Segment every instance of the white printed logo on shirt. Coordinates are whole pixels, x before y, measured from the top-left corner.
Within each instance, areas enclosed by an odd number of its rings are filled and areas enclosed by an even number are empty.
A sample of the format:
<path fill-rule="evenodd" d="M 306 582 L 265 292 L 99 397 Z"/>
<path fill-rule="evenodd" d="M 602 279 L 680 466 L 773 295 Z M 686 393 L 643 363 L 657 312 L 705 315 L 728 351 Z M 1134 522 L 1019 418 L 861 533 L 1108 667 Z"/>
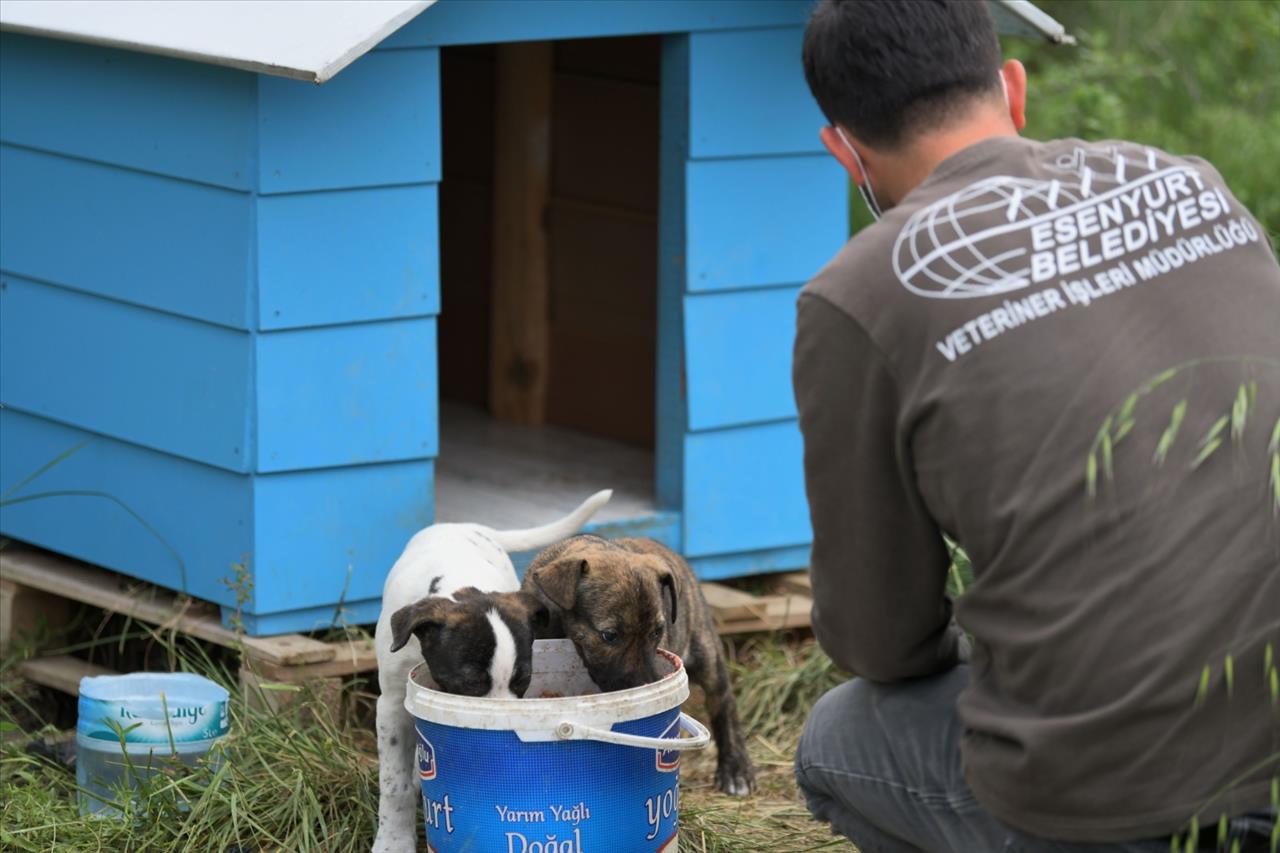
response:
<path fill-rule="evenodd" d="M 1046 180 L 1001 175 L 982 179 L 913 213 L 898 235 L 892 256 L 895 274 L 906 289 L 924 298 L 953 300 L 1010 295 L 1001 305 L 960 326 L 935 345 L 949 362 L 1008 330 L 1070 306 L 1087 306 L 1100 298 L 1153 279 L 1182 266 L 1262 238 L 1247 216 L 1233 214 L 1227 195 L 1208 183 L 1197 168 L 1149 148 L 1126 146 L 1087 151 L 1081 147 L 1047 165 L 1064 176 Z M 1045 285 L 1029 295 L 1011 296 L 1036 285 Z"/>

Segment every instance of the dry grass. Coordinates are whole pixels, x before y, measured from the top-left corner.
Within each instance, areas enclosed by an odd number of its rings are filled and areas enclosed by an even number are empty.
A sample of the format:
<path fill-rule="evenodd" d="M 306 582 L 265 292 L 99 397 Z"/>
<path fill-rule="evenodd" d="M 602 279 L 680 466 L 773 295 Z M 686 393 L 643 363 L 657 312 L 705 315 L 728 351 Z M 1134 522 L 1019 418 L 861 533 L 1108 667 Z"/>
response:
<path fill-rule="evenodd" d="M 745 736 L 758 773 L 758 792 L 751 798 L 728 798 L 715 791 L 713 781 L 715 760 L 713 750 L 686 755 L 682 768 L 682 809 L 681 849 L 712 853 L 747 853 L 761 850 L 766 838 L 770 851 L 856 850 L 850 843 L 833 837 L 827 826 L 814 821 L 806 809 L 794 782 L 793 757 L 807 711 L 821 694 L 841 680 L 831 663 L 812 640 L 786 635 L 763 635 L 746 640 L 733 650 L 732 674 Z M 700 719 L 706 719 L 697 691 L 686 709 Z"/>

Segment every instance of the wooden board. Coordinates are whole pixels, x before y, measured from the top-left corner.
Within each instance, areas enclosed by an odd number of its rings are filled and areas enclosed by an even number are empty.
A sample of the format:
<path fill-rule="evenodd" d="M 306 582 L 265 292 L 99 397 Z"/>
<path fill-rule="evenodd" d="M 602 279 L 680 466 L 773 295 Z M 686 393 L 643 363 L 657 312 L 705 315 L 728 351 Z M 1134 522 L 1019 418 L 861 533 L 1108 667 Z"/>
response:
<path fill-rule="evenodd" d="M 36 589 L 20 585 L 4 577 L 0 577 L 0 654 L 4 654 L 16 643 L 23 643 L 35 638 L 40 631 L 65 622 L 69 615 L 68 602 L 64 599 Z"/>
<path fill-rule="evenodd" d="M 441 172 L 438 51 L 429 49 L 370 55 L 333 82 L 321 87 L 300 86 L 291 81 L 269 77 L 258 77 L 259 142 L 258 159 L 259 192 L 265 194 L 439 181 Z"/>
<path fill-rule="evenodd" d="M 761 551 L 808 544 L 812 537 L 803 477 L 803 443 L 796 420 L 777 422 L 688 434 L 684 443 L 685 531 L 684 553 L 689 557 Z"/>
<path fill-rule="evenodd" d="M 142 310 L 128 304 L 6 274 L 0 297 L 0 378 L 5 405 L 96 433 L 232 471 L 250 470 L 247 412 L 251 403 L 249 382 L 253 361 L 253 340 L 235 330 L 162 312 Z"/>
<path fill-rule="evenodd" d="M 420 45 L 438 45 L 521 40 L 623 36 L 638 33 L 679 33 L 702 30 L 740 29 L 788 25 L 803 26 L 808 17 L 811 4 L 794 0 L 751 0 L 747 2 L 727 2 L 723 0 L 645 0 L 641 2 L 584 2 L 580 0 L 470 0 L 438 3 L 382 42 L 380 50 Z"/>
<path fill-rule="evenodd" d="M 73 696 L 78 696 L 80 678 L 85 677 L 119 674 L 114 670 L 66 655 L 56 655 L 35 658 L 18 664 L 16 670 L 19 675 L 35 683 L 52 688 Z"/>
<path fill-rule="evenodd" d="M 441 51 L 443 178 L 440 188 L 439 235 L 440 280 L 443 312 L 439 326 L 439 397 L 487 409 L 489 392 L 494 150 L 495 137 L 494 92 L 494 48 L 490 46 L 448 48 Z"/>
<path fill-rule="evenodd" d="M 6 33 L 0 36 L 0 103 L 4 104 L 3 142 L 244 191 L 253 190 L 257 81 L 253 75 L 169 58 Z"/>
<path fill-rule="evenodd" d="M 757 596 L 715 582 L 703 582 L 701 586 L 704 597 L 710 607 L 720 635 L 760 631 L 770 631 L 809 626 L 812 601 L 807 596 L 788 593 L 782 593 Z"/>
<path fill-rule="evenodd" d="M 798 594 L 812 597 L 811 575 L 806 571 L 786 573 L 778 578 L 776 582 L 779 591 Z"/>
<path fill-rule="evenodd" d="M 311 470 L 422 459 L 436 454 L 437 429 L 435 384 L 436 370 L 436 317 L 414 318 L 266 333 L 256 336 L 256 407 L 257 454 L 255 470 L 260 473 L 305 469 Z"/>
<path fill-rule="evenodd" d="M 0 194 L 0 238 L 5 272 L 236 328 L 249 328 L 248 307 L 251 277 L 253 196 L 93 162 L 45 154 L 31 149 L 4 146 L 0 148 L 0 173 L 4 174 L 5 191 Z"/>
<path fill-rule="evenodd" d="M 224 627 L 217 615 L 199 603 L 189 599 L 181 601 L 171 593 L 126 579 L 112 573 L 41 551 L 12 545 L 0 551 L 0 578 L 118 613 L 227 647 L 243 646 L 249 654 L 274 664 L 293 665 L 334 660 L 338 650 L 330 644 L 297 634 L 266 638 L 243 637 Z"/>
<path fill-rule="evenodd" d="M 361 322 L 438 314 L 440 301 L 437 184 L 423 183 L 347 191 L 287 194 L 260 198 L 257 205 L 258 320 L 259 331 Z"/>
<path fill-rule="evenodd" d="M 690 36 L 690 156 L 694 158 L 730 157 L 743 155 L 816 153 L 823 151 L 817 130 L 827 123 L 805 83 L 802 62 L 803 27 L 695 33 Z"/>
<path fill-rule="evenodd" d="M 795 335 L 795 308 L 799 286 L 693 294 L 684 297 L 689 430 L 695 431 L 796 418 L 791 378 L 791 359 Z"/>
<path fill-rule="evenodd" d="M 550 123 L 553 49 L 549 41 L 502 45 L 497 52 L 495 110 L 497 132 L 495 141 L 492 309 L 491 323 L 490 408 L 499 419 L 525 424 L 538 424 L 544 421 L 549 364 L 549 269 L 545 219 L 550 187 Z"/>
<path fill-rule="evenodd" d="M 526 427 L 502 423 L 473 408 L 445 402 L 441 410 L 441 451 L 436 470 L 436 521 L 479 522 L 505 530 L 545 524 L 569 512 L 591 494 L 606 487 L 615 490 L 612 499 L 595 517 L 596 523 L 644 518 L 660 512 L 654 501 L 653 453 L 594 436 L 552 426 Z"/>
<path fill-rule="evenodd" d="M 698 160 L 687 162 L 687 289 L 692 292 L 801 284 L 813 277 L 848 239 L 848 180 L 834 159 L 825 153 Z"/>

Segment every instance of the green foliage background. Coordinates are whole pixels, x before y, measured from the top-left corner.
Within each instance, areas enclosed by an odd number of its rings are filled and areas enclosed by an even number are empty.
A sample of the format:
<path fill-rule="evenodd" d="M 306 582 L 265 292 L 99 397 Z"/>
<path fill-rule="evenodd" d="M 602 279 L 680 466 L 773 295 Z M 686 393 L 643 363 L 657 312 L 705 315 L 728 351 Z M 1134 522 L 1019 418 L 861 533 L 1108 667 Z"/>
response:
<path fill-rule="evenodd" d="M 1077 46 L 1059 46 L 1011 36 L 1001 39 L 1006 57 L 1021 59 L 1028 69 L 1027 136 L 1038 139 L 1077 137 L 1088 140 L 1125 139 L 1152 145 L 1176 154 L 1195 154 L 1208 160 L 1220 171 L 1240 201 L 1256 215 L 1276 246 L 1280 244 L 1280 2 L 1276 0 L 1038 0 L 1037 5 L 1064 25 L 1079 42 Z M 850 194 L 853 230 L 869 221 L 869 215 L 855 193 Z"/>

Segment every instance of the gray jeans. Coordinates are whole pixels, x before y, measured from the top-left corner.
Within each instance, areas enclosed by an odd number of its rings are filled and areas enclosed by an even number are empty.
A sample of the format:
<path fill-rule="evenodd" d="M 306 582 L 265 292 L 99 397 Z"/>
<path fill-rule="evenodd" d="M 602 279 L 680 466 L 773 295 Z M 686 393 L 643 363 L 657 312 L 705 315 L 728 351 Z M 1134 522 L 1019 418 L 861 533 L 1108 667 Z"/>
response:
<path fill-rule="evenodd" d="M 960 749 L 962 727 L 955 709 L 957 696 L 969 680 L 968 667 L 962 665 L 942 675 L 895 684 L 878 684 L 855 678 L 827 692 L 812 709 L 797 750 L 796 777 L 809 809 L 818 820 L 831 823 L 833 832 L 853 840 L 862 853 L 944 853 L 1112 853 L 1168 853 L 1169 840 L 1147 840 L 1116 844 L 1089 844 L 1057 842 L 1034 838 L 1004 825 L 982 809 L 963 778 Z"/>

